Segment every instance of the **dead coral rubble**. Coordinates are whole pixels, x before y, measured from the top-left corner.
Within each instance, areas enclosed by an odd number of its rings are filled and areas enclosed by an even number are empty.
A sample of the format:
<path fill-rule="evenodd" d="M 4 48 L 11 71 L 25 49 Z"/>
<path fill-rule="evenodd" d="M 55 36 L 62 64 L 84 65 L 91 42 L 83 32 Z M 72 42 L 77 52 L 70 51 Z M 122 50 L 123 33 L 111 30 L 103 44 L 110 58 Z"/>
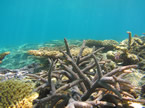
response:
<path fill-rule="evenodd" d="M 124 108 L 129 107 L 128 101 L 133 102 L 145 103 L 145 100 L 141 100 L 137 99 L 136 88 L 131 83 L 124 79 L 123 78 L 125 75 L 132 72 L 130 69 L 133 68 L 137 68 L 137 65 L 131 65 L 120 67 L 117 68 L 105 74 L 103 73 L 103 69 L 101 69 L 100 63 L 98 59 L 94 54 L 102 50 L 104 48 L 96 49 L 98 50 L 93 50 L 92 53 L 88 54 L 89 55 L 82 56 L 82 54 L 85 48 L 85 41 L 84 41 L 79 53 L 78 56 L 72 56 L 71 52 L 68 45 L 67 41 L 65 39 L 66 53 L 65 51 L 61 51 L 64 56 L 65 56 L 65 60 L 61 59 L 56 60 L 54 61 L 49 59 L 50 64 L 48 72 L 42 75 L 30 74 L 28 76 L 32 77 L 39 80 L 42 84 L 35 89 L 34 91 L 39 91 L 40 95 L 39 98 L 34 101 L 34 108 L 43 108 L 47 107 L 52 108 L 86 108 L 117 108 Z M 62 65 L 59 68 L 55 66 L 58 62 Z M 67 61 L 67 64 L 63 63 Z"/>

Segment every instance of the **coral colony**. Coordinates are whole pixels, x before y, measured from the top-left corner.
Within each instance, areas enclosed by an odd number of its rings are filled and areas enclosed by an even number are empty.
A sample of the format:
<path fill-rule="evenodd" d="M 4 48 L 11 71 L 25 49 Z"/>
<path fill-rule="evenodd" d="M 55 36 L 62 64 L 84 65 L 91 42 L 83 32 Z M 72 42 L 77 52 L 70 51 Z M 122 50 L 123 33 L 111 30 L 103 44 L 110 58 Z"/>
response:
<path fill-rule="evenodd" d="M 48 62 L 42 62 L 41 66 L 46 66 L 38 72 L 34 72 L 34 67 L 39 68 L 39 66 L 35 65 L 31 65 L 24 68 L 15 70 L 1 69 L 0 78 L 0 108 L 64 108 L 132 108 L 136 105 L 144 106 L 142 105 L 145 104 L 145 100 L 143 99 L 145 91 L 145 87 L 142 83 L 143 86 L 133 85 L 132 81 L 126 79 L 133 79 L 127 76 L 137 71 L 138 68 L 142 73 L 145 69 L 145 64 L 144 60 L 145 58 L 144 54 L 145 50 L 145 45 L 144 40 L 137 37 L 132 37 L 130 32 L 126 32 L 129 34 L 129 38 L 123 41 L 119 44 L 118 42 L 111 40 L 99 41 L 93 40 L 89 40 L 83 41 L 81 48 L 71 47 L 64 38 L 65 48 L 59 49 L 55 49 L 51 50 L 46 48 L 42 48 L 38 50 L 29 50 L 28 54 L 32 55 L 37 56 L 37 59 L 42 59 Z M 9 53 L 8 52 L 0 54 L 0 62 Z M 15 76 L 19 76 L 20 72 L 22 77 L 13 77 Z M 10 73 L 12 77 L 7 77 Z M 106 57 L 103 57 L 105 53 Z"/>
<path fill-rule="evenodd" d="M 123 79 L 123 76 L 132 72 L 130 68 L 137 68 L 137 65 L 129 65 L 121 67 L 119 67 L 105 74 L 103 74 L 103 70 L 101 67 L 102 63 L 103 63 L 107 62 L 104 60 L 100 60 L 94 55 L 100 51 L 104 49 L 104 48 L 97 49 L 96 51 L 94 47 L 92 51 L 89 55 L 82 56 L 83 51 L 86 47 L 85 45 L 85 41 L 84 41 L 79 53 L 78 56 L 72 56 L 67 42 L 65 38 L 64 40 L 66 48 L 66 51 L 60 51 L 64 54 L 64 59 L 49 59 L 50 66 L 48 72 L 44 75 L 45 74 L 42 75 L 46 77 L 43 77 L 32 74 L 27 75 L 35 78 L 42 82 L 42 85 L 36 88 L 35 91 L 39 91 L 41 96 L 38 99 L 34 100 L 34 104 L 36 108 L 39 107 L 44 107 L 49 106 L 49 108 L 51 108 L 55 106 L 57 108 L 80 108 L 87 107 L 85 108 L 102 107 L 107 107 L 105 108 L 112 107 L 119 107 L 123 108 L 128 106 L 129 108 L 129 103 L 134 102 L 145 103 L 145 100 L 137 99 L 137 94 L 136 92 L 137 88 L 132 85 L 127 80 Z M 56 67 L 56 66 L 59 61 L 60 64 L 60 68 Z"/>

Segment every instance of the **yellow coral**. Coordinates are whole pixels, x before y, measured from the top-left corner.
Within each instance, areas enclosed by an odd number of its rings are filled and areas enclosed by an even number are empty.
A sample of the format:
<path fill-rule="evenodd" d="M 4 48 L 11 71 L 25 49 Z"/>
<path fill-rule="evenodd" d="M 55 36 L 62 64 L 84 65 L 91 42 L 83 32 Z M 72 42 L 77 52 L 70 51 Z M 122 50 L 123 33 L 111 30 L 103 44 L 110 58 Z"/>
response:
<path fill-rule="evenodd" d="M 12 80 L 3 81 L 5 82 L 0 82 L 0 108 L 32 108 L 32 101 L 38 97 L 38 94 L 36 93 L 32 93 L 33 87 L 34 89 L 34 84 L 18 80 L 10 79 Z"/>
<path fill-rule="evenodd" d="M 60 51 L 54 50 L 51 51 L 47 50 L 43 49 L 45 50 L 40 49 L 42 50 L 30 50 L 29 49 L 28 54 L 36 56 L 46 57 L 55 58 L 62 57 L 63 55 Z M 73 48 L 70 50 L 72 55 L 75 56 L 77 56 L 79 54 L 80 48 Z M 92 52 L 92 48 L 85 48 L 83 52 L 82 56 L 84 56 L 91 53 Z"/>

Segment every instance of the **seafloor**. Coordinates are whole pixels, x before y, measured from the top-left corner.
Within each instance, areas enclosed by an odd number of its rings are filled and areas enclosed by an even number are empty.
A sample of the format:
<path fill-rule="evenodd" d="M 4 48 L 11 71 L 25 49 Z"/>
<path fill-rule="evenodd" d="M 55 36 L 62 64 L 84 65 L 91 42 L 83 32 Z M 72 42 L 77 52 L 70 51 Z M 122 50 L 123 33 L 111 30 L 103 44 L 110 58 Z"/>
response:
<path fill-rule="evenodd" d="M 43 108 L 142 108 L 145 103 L 145 75 L 145 35 L 139 36 L 136 35 L 132 36 L 131 32 L 128 32 L 128 38 L 120 42 L 113 40 L 70 40 L 55 40 L 40 44 L 28 44 L 22 45 L 17 47 L 5 48 L 0 49 L 0 108 Z"/>

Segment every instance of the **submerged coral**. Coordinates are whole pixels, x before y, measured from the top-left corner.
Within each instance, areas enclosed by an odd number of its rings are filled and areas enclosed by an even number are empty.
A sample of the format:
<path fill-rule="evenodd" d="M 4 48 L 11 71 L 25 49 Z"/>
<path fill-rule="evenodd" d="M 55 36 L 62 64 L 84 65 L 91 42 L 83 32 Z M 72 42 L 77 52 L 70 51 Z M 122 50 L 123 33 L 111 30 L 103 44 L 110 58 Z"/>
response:
<path fill-rule="evenodd" d="M 2 61 L 5 57 L 7 55 L 11 53 L 9 52 L 3 52 L 5 53 L 1 53 L 0 56 L 0 63 L 2 63 Z"/>
<path fill-rule="evenodd" d="M 38 95 L 35 91 L 35 93 L 32 93 L 34 86 L 34 84 L 32 83 L 30 83 L 14 79 L 10 79 L 12 80 L 8 80 L 6 81 L 0 82 L 0 108 L 10 108 L 8 107 L 13 108 L 32 108 L 32 101 L 38 97 Z"/>
<path fill-rule="evenodd" d="M 115 49 L 115 51 L 108 51 L 107 54 L 107 58 L 112 60 L 118 63 L 119 62 L 120 62 L 124 65 L 137 64 L 139 64 L 139 68 L 143 70 L 144 70 L 145 61 L 144 63 L 145 55 L 144 57 L 145 53 L 145 44 L 143 40 L 138 36 L 132 37 L 132 36 L 131 32 L 126 32 L 129 34 L 128 39 L 124 40 L 118 45 L 114 45 Z"/>
<path fill-rule="evenodd" d="M 85 48 L 85 40 L 77 56 L 73 56 L 69 48 L 67 41 L 65 39 L 66 51 L 61 51 L 65 58 L 58 58 L 60 59 L 54 61 L 49 59 L 50 66 L 48 72 L 39 75 L 33 74 L 28 74 L 29 77 L 32 77 L 39 80 L 42 84 L 35 89 L 34 91 L 39 91 L 40 95 L 38 99 L 34 100 L 34 104 L 35 108 L 41 107 L 42 108 L 46 107 L 53 108 L 51 107 L 60 108 L 84 108 L 82 107 L 91 108 L 93 107 L 106 108 L 110 107 L 113 108 L 115 107 L 124 108 L 128 106 L 130 101 L 134 102 L 145 103 L 145 100 L 136 99 L 138 96 L 136 92 L 136 87 L 132 85 L 128 80 L 123 79 L 125 75 L 132 72 L 131 68 L 137 68 L 137 65 L 130 65 L 116 68 L 106 73 L 102 67 L 101 69 L 101 63 L 102 65 L 107 62 L 103 62 L 99 61 L 95 54 L 96 53 L 104 48 L 101 48 L 97 50 L 93 49 L 91 53 L 87 55 L 83 56 L 82 55 L 83 52 Z M 55 67 L 58 62 L 62 65 L 59 67 Z M 65 63 L 67 60 L 67 64 Z"/>
<path fill-rule="evenodd" d="M 42 48 L 38 50 L 30 50 L 29 49 L 28 54 L 36 56 L 45 57 L 46 58 L 47 57 L 55 59 L 60 58 L 64 57 L 63 56 L 63 54 L 58 50 L 54 50 L 56 49 L 51 50 L 43 49 Z M 80 48 L 79 48 L 75 47 L 77 48 L 73 48 L 69 51 L 71 52 L 73 56 L 77 56 L 77 55 L 79 52 Z M 84 56 L 91 53 L 92 52 L 92 48 L 86 48 L 83 53 L 82 56 Z"/>
<path fill-rule="evenodd" d="M 86 46 L 91 47 L 95 46 L 97 48 L 104 47 L 106 51 L 107 50 L 108 51 L 109 50 L 113 50 L 115 48 L 114 45 L 118 45 L 118 42 L 114 40 L 103 40 L 105 41 L 97 40 L 87 40 L 86 42 Z"/>

